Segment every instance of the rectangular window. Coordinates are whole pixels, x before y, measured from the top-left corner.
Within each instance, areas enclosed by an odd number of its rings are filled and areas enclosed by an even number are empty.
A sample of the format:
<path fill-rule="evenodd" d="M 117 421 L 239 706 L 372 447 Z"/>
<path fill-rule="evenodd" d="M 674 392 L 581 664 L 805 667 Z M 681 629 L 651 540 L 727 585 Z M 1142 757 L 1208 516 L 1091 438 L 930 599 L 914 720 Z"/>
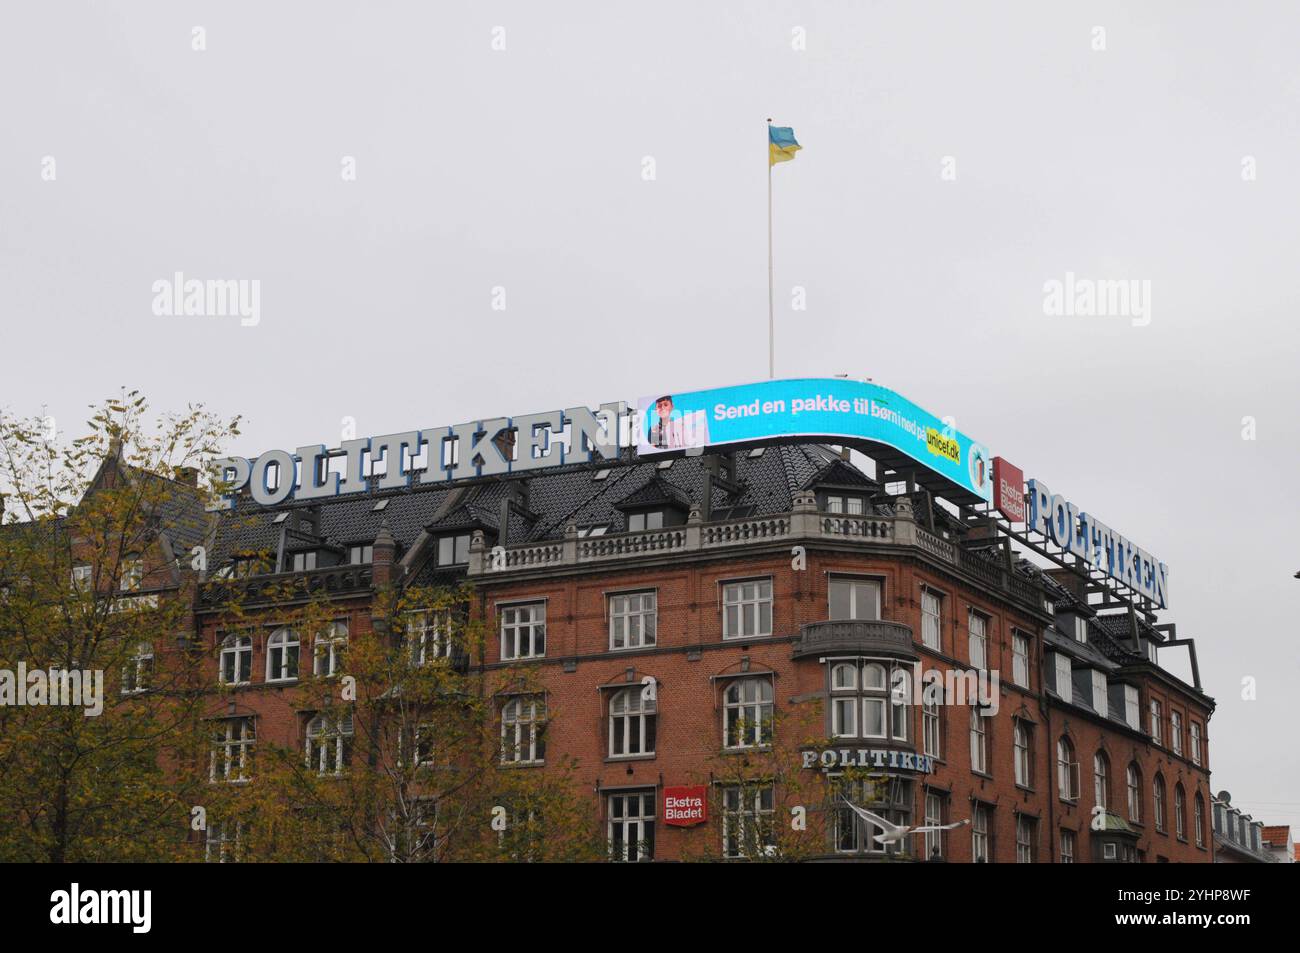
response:
<path fill-rule="evenodd" d="M 608 834 L 611 860 L 618 862 L 650 861 L 654 856 L 655 795 L 653 791 L 637 792 L 611 794 L 608 799 Z"/>
<path fill-rule="evenodd" d="M 143 559 L 138 558 L 123 560 L 120 587 L 122 591 L 135 591 L 140 589 L 143 583 L 144 571 Z"/>
<path fill-rule="evenodd" d="M 1136 686 L 1124 685 L 1125 719 L 1126 724 L 1135 730 L 1140 730 L 1140 712 L 1139 691 Z"/>
<path fill-rule="evenodd" d="M 77 565 L 72 568 L 71 576 L 73 588 L 80 592 L 88 592 L 92 589 L 93 575 L 93 567 L 89 565 Z"/>
<path fill-rule="evenodd" d="M 1076 836 L 1073 831 L 1066 830 L 1062 830 L 1060 840 L 1060 863 L 1075 863 L 1075 852 Z"/>
<path fill-rule="evenodd" d="M 628 514 L 627 523 L 628 532 L 636 532 L 662 529 L 664 525 L 664 511 L 652 511 L 648 512 Z"/>
<path fill-rule="evenodd" d="M 983 773 L 987 773 L 987 734 L 986 719 L 980 712 L 978 708 L 972 707 L 971 712 L 970 741 L 971 765 L 972 771 Z"/>
<path fill-rule="evenodd" d="M 723 588 L 723 639 L 734 639 L 769 636 L 772 632 L 772 583 L 769 578 L 739 582 L 726 583 Z"/>
<path fill-rule="evenodd" d="M 545 700 L 538 696 L 516 696 L 507 700 L 502 708 L 501 723 L 501 760 L 503 764 L 537 764 L 545 761 Z"/>
<path fill-rule="evenodd" d="M 945 822 L 945 798 L 939 793 L 927 792 L 925 798 L 925 813 L 924 826 L 934 828 L 942 826 Z M 925 860 L 944 856 L 943 841 L 945 832 L 941 830 L 926 830 L 925 835 Z"/>
<path fill-rule="evenodd" d="M 349 560 L 350 564 L 369 564 L 373 562 L 373 544 L 365 544 L 363 545 L 354 545 L 349 548 Z"/>
<path fill-rule="evenodd" d="M 898 843 L 883 844 L 875 838 L 885 832 L 877 823 L 857 813 L 854 806 L 864 809 L 891 824 L 911 827 L 913 796 L 910 781 L 895 778 L 887 787 L 865 779 L 850 780 L 842 777 L 832 778 L 832 799 L 836 806 L 833 810 L 833 844 L 836 851 L 842 853 L 893 854 L 912 848 Z"/>
<path fill-rule="evenodd" d="M 1153 743 L 1159 745 L 1163 744 L 1162 732 L 1163 718 L 1161 703 L 1156 700 L 1151 700 L 1150 705 L 1150 731 Z"/>
<path fill-rule="evenodd" d="M 774 819 L 774 787 L 767 785 L 736 785 L 723 788 L 723 849 L 725 857 L 757 859 L 774 853 L 776 845 Z"/>
<path fill-rule="evenodd" d="M 452 649 L 452 614 L 450 610 L 414 610 L 406 613 L 406 625 L 405 636 L 412 664 L 421 665 L 431 662 L 435 659 L 450 657 Z"/>
<path fill-rule="evenodd" d="M 874 620 L 880 618 L 880 582 L 873 580 L 848 576 L 831 576 L 828 583 L 829 593 L 828 602 L 829 616 L 830 620 Z"/>
<path fill-rule="evenodd" d="M 923 719 L 923 754 L 936 758 L 941 758 L 941 734 L 940 707 L 937 701 L 933 703 L 924 703 L 922 707 Z"/>
<path fill-rule="evenodd" d="M 211 821 L 208 825 L 205 840 L 205 863 L 233 863 L 239 861 L 242 835 L 242 823 L 230 821 Z"/>
<path fill-rule="evenodd" d="M 986 670 L 988 661 L 987 652 L 987 618 L 972 610 L 969 615 L 969 655 L 970 665 L 977 669 Z"/>
<path fill-rule="evenodd" d="M 251 773 L 252 751 L 255 740 L 254 720 L 250 718 L 221 719 L 216 725 L 210 761 L 210 779 L 214 782 L 241 782 L 249 780 Z"/>
<path fill-rule="evenodd" d="M 922 627 L 922 641 L 925 646 L 936 651 L 942 651 L 942 599 L 938 594 L 928 589 L 923 589 L 921 599 Z"/>
<path fill-rule="evenodd" d="M 1092 706 L 1097 713 L 1103 716 L 1107 716 L 1109 711 L 1108 681 L 1105 673 L 1094 669 L 1091 673 L 1092 701 Z"/>
<path fill-rule="evenodd" d="M 437 565 L 442 566 L 463 565 L 468 563 L 471 534 L 467 533 L 443 537 L 438 540 Z"/>
<path fill-rule="evenodd" d="M 1059 652 L 1054 655 L 1056 680 L 1056 694 L 1065 701 L 1072 702 L 1073 697 L 1072 665 L 1069 656 Z"/>
<path fill-rule="evenodd" d="M 542 602 L 535 602 L 500 608 L 501 628 L 501 658 L 507 660 L 541 657 L 545 656 L 546 604 Z"/>
<path fill-rule="evenodd" d="M 972 859 L 976 862 L 991 862 L 992 840 L 991 811 L 985 804 L 976 803 L 973 808 L 971 829 L 972 833 Z"/>
<path fill-rule="evenodd" d="M 656 642 L 657 595 L 654 591 L 610 595 L 608 605 L 609 613 L 610 650 L 654 646 Z"/>
<path fill-rule="evenodd" d="M 1190 742 L 1190 756 L 1193 763 L 1199 766 L 1202 764 L 1202 750 L 1201 727 L 1199 723 L 1192 721 L 1189 722 Z"/>
<path fill-rule="evenodd" d="M 154 668 L 154 654 L 152 645 L 146 641 L 139 644 L 134 652 L 128 659 L 124 669 L 121 690 L 122 694 L 135 694 L 147 691 L 152 680 Z"/>
<path fill-rule="evenodd" d="M 1087 644 L 1087 621 L 1085 617 L 1075 615 L 1073 627 L 1075 640 L 1081 643 Z"/>
<path fill-rule="evenodd" d="M 1030 642 L 1029 637 L 1021 633 L 1013 632 L 1012 641 L 1013 670 L 1012 677 L 1015 684 L 1025 688 L 1029 688 L 1029 658 Z"/>
<path fill-rule="evenodd" d="M 1183 754 L 1183 738 L 1181 717 L 1180 713 L 1171 710 L 1170 717 L 1170 742 L 1173 753 L 1179 755 Z"/>
<path fill-rule="evenodd" d="M 296 572 L 313 570 L 317 568 L 317 553 L 314 551 L 306 551 L 292 554 L 292 570 Z"/>
<path fill-rule="evenodd" d="M 1017 863 L 1033 863 L 1035 859 L 1035 838 L 1037 822 L 1034 818 L 1023 815 L 1017 815 L 1016 856 Z"/>

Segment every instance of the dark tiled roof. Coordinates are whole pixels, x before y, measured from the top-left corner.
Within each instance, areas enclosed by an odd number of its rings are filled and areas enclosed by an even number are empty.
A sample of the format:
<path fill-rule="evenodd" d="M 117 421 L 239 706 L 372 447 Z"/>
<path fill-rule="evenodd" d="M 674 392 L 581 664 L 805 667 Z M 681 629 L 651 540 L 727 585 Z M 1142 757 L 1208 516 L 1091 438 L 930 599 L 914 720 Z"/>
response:
<path fill-rule="evenodd" d="M 260 507 L 242 498 L 236 510 L 222 514 L 210 566 L 218 569 L 239 552 L 276 549 L 281 527 L 273 522 L 279 513 L 316 505 L 319 533 L 325 543 L 335 545 L 373 541 L 384 518 L 402 553 L 410 547 L 424 530 L 455 529 L 477 526 L 498 530 L 501 501 L 512 494 L 518 504 L 509 526 L 509 544 L 562 539 L 566 524 L 623 526 L 623 507 L 651 484 L 686 505 L 702 496 L 705 470 L 703 457 L 680 457 L 661 470 L 658 461 L 641 461 L 628 454 L 617 460 L 565 465 L 518 476 L 477 478 L 454 484 L 441 483 L 345 496 L 309 503 L 291 503 L 277 507 Z M 791 511 L 794 495 L 839 457 L 833 450 L 819 444 L 770 445 L 759 456 L 737 453 L 735 479 L 741 490 L 733 495 L 715 486 L 712 503 L 714 509 L 743 507 L 756 516 Z M 377 500 L 389 500 L 382 512 L 373 511 Z M 836 469 L 840 477 L 848 477 L 845 469 Z"/>

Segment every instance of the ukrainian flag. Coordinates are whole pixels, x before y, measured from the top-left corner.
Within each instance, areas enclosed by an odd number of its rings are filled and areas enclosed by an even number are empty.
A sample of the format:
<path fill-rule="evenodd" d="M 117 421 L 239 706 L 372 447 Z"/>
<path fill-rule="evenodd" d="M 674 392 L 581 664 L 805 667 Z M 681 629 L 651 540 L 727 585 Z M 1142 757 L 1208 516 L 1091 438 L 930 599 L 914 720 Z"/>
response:
<path fill-rule="evenodd" d="M 769 125 L 769 166 L 774 165 L 779 162 L 789 161 L 795 159 L 795 152 L 803 148 L 796 142 L 792 127 L 777 127 Z"/>

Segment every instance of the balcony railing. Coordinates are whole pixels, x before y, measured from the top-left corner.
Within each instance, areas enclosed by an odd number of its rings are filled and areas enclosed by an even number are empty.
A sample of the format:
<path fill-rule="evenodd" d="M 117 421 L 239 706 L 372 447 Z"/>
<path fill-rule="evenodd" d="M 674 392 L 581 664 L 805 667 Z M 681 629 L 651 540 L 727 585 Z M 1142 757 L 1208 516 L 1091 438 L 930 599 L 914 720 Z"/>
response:
<path fill-rule="evenodd" d="M 794 653 L 795 658 L 811 655 L 858 654 L 884 654 L 915 659 L 917 655 L 913 646 L 912 628 L 905 624 L 880 620 L 834 620 L 807 624 L 801 627 L 799 641 L 795 644 Z"/>
<path fill-rule="evenodd" d="M 371 564 L 348 564 L 303 571 L 259 575 L 208 582 L 200 587 L 198 599 L 201 608 L 218 608 L 224 604 L 248 605 L 269 602 L 303 601 L 318 596 L 336 596 L 370 591 L 373 580 Z"/>
<path fill-rule="evenodd" d="M 1042 594 L 1032 581 L 1016 575 L 1000 561 L 963 548 L 954 541 L 932 534 L 915 522 L 909 506 L 902 502 L 894 516 L 852 515 L 817 511 L 812 494 L 801 494 L 791 512 L 772 516 L 704 523 L 695 512 L 686 524 L 654 530 L 580 538 L 571 526 L 563 540 L 486 549 L 478 537 L 472 545 L 468 573 L 471 580 L 506 572 L 541 571 L 705 553 L 767 542 L 795 545 L 820 541 L 855 542 L 894 547 L 913 547 L 932 558 L 961 570 L 987 587 L 1009 594 L 1019 601 L 1041 610 Z"/>

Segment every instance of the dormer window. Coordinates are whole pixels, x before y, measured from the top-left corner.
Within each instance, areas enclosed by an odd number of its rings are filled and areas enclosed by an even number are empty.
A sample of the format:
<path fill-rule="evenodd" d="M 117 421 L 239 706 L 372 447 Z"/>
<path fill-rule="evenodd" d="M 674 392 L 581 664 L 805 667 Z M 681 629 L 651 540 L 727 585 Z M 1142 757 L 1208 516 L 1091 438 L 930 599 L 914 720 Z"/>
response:
<path fill-rule="evenodd" d="M 93 572 L 93 567 L 90 565 L 77 565 L 72 568 L 71 576 L 73 589 L 80 592 L 89 592 L 92 586 Z"/>
<path fill-rule="evenodd" d="M 292 553 L 292 570 L 295 572 L 313 570 L 317 568 L 317 551 L 311 551 Z"/>
<path fill-rule="evenodd" d="M 643 512 L 627 514 L 627 528 L 629 532 L 662 529 L 665 524 L 663 509 Z"/>
<path fill-rule="evenodd" d="M 370 564 L 373 560 L 373 545 L 369 544 L 352 545 L 349 549 L 349 564 Z"/>
<path fill-rule="evenodd" d="M 135 591 L 141 588 L 144 575 L 144 567 L 143 560 L 137 556 L 123 560 L 120 585 L 121 591 Z"/>
<path fill-rule="evenodd" d="M 848 495 L 840 493 L 832 493 L 825 496 L 825 511 L 829 513 L 852 515 L 862 515 L 865 511 L 865 497 L 858 495 Z"/>
<path fill-rule="evenodd" d="M 438 540 L 437 561 L 438 566 L 464 565 L 469 563 L 469 551 L 471 534 L 460 534 L 445 536 Z"/>

